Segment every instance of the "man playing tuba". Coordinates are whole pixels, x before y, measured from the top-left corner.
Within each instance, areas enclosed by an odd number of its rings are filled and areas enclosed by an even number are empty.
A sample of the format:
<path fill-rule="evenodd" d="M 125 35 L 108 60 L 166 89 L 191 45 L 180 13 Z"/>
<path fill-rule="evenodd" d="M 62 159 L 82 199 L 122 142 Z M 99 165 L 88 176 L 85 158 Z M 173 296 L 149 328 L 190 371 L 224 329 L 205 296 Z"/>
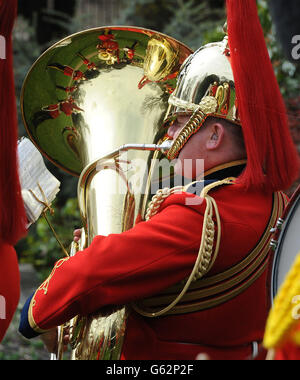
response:
<path fill-rule="evenodd" d="M 48 278 L 27 302 L 23 309 L 20 330 L 23 335 L 29 338 L 48 332 L 79 314 L 86 315 L 110 306 L 131 305 L 121 359 L 195 359 L 199 353 L 206 353 L 210 359 L 239 359 L 264 358 L 264 352 L 260 349 L 269 308 L 267 289 L 268 248 L 271 237 L 271 231 L 282 211 L 287 198 L 279 191 L 288 188 L 298 175 L 298 158 L 288 130 L 282 99 L 271 67 L 257 13 L 255 0 L 228 0 L 228 37 L 224 41 L 204 46 L 188 58 L 181 68 L 176 90 L 169 99 L 170 107 L 166 120 L 167 136 L 174 142 L 167 154 L 169 159 L 177 158 L 176 173 L 197 181 L 180 189 L 166 189 L 159 191 L 150 204 L 145 219 L 126 232 L 105 236 L 96 236 L 89 247 L 70 258 L 59 261 Z M 197 163 L 199 159 L 205 160 L 203 171 Z M 253 65 L 254 49 L 257 62 Z M 184 165 L 187 159 L 192 165 Z"/>

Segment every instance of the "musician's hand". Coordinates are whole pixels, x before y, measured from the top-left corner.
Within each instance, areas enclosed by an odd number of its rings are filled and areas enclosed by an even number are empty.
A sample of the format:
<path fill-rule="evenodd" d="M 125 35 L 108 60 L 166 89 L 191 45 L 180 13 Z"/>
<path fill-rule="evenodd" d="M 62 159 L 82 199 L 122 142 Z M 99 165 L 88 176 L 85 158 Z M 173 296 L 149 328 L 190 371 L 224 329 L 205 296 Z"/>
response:
<path fill-rule="evenodd" d="M 73 239 L 76 243 L 77 242 L 81 239 L 81 229 L 77 229 L 76 230 L 75 229 L 73 233 L 74 237 Z"/>
<path fill-rule="evenodd" d="M 41 335 L 41 338 L 45 346 L 49 353 L 55 353 L 57 352 L 58 344 L 58 329 L 56 328 L 54 329 L 49 331 Z M 70 340 L 69 332 L 69 328 L 68 327 L 64 329 L 63 344 L 63 352 L 67 351 Z"/>
<path fill-rule="evenodd" d="M 56 328 L 51 330 L 50 330 L 40 336 L 45 346 L 49 353 L 55 353 L 57 349 L 58 337 L 58 329 Z"/>

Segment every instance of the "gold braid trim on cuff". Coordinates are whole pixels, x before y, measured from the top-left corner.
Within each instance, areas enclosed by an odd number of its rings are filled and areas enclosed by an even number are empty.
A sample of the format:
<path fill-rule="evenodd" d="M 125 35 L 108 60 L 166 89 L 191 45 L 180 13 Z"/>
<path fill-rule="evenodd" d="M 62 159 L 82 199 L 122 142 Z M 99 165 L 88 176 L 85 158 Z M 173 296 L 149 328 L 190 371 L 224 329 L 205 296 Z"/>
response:
<path fill-rule="evenodd" d="M 31 328 L 36 332 L 42 334 L 48 331 L 49 330 L 44 330 L 40 328 L 39 327 L 36 323 L 33 316 L 33 308 L 36 304 L 35 296 L 36 294 L 39 289 L 38 289 L 35 293 L 30 303 L 28 311 L 28 321 Z"/>
<path fill-rule="evenodd" d="M 40 328 L 39 327 L 35 321 L 34 317 L 33 316 L 33 309 L 36 305 L 36 301 L 35 298 L 38 292 L 40 291 L 44 291 L 44 295 L 47 295 L 48 291 L 49 284 L 51 279 L 55 273 L 55 271 L 63 265 L 70 257 L 60 259 L 55 265 L 51 273 L 48 277 L 40 286 L 36 291 L 34 295 L 31 300 L 28 311 L 28 321 L 31 328 L 35 331 L 39 333 L 44 333 L 48 331 L 49 330 L 44 330 Z"/>
<path fill-rule="evenodd" d="M 173 302 L 161 310 L 156 312 L 147 312 L 143 310 L 135 303 L 132 304 L 133 309 L 140 314 L 147 317 L 158 317 L 170 311 L 183 297 L 189 288 L 192 282 L 196 281 L 203 277 L 212 267 L 217 257 L 219 251 L 221 235 L 221 226 L 220 217 L 217 205 L 214 199 L 208 195 L 209 191 L 219 186 L 233 184 L 234 182 L 234 178 L 228 178 L 218 181 L 207 186 L 201 192 L 200 197 L 206 200 L 206 209 L 204 215 L 200 248 L 199 249 L 197 258 L 192 271 L 186 282 L 184 287 L 180 293 Z M 162 192 L 163 196 L 157 198 L 159 205 L 155 205 L 155 197 L 150 206 L 150 213 L 147 212 L 148 218 L 147 220 L 158 212 L 160 206 L 163 200 L 172 193 L 178 191 L 182 191 L 189 186 L 182 188 L 168 189 L 169 193 L 165 188 Z M 215 249 L 213 249 L 215 237 L 215 227 L 213 219 L 214 213 L 216 217 L 217 227 L 217 235 Z"/>

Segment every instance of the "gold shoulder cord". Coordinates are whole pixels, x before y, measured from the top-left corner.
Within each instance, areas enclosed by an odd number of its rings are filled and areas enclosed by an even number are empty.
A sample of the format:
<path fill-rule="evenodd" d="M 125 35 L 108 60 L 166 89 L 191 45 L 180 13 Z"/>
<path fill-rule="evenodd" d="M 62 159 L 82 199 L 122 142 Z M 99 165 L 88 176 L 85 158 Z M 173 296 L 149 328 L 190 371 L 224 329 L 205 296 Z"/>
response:
<path fill-rule="evenodd" d="M 168 312 L 180 301 L 187 291 L 192 282 L 196 281 L 203 277 L 212 267 L 217 257 L 219 251 L 221 235 L 221 223 L 217 205 L 214 199 L 208 195 L 209 191 L 219 186 L 234 183 L 234 178 L 226 178 L 226 179 L 212 183 L 204 188 L 199 196 L 207 201 L 202 230 L 201 242 L 197 258 L 192 271 L 181 292 L 170 305 L 157 312 L 150 313 L 143 310 L 134 303 L 132 306 L 135 311 L 140 314 L 147 317 L 158 317 Z M 186 190 L 190 185 L 183 187 L 178 187 L 171 189 L 165 189 L 161 191 L 158 191 L 159 194 L 153 197 L 147 212 L 147 220 L 148 220 L 157 213 L 163 200 L 173 193 Z M 215 213 L 217 224 L 217 234 L 215 250 L 213 251 L 215 232 L 215 228 L 213 218 L 214 213 Z"/>

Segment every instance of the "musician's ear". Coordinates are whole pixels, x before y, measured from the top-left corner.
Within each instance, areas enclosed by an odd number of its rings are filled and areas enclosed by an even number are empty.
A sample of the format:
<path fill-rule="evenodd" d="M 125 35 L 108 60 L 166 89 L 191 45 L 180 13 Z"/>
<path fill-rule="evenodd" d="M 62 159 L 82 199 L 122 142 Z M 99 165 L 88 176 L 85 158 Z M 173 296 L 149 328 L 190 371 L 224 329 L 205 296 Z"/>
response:
<path fill-rule="evenodd" d="M 223 141 L 224 137 L 224 126 L 220 123 L 216 122 L 209 125 L 209 130 L 208 137 L 206 141 L 206 146 L 207 150 L 214 150 L 219 148 Z"/>

